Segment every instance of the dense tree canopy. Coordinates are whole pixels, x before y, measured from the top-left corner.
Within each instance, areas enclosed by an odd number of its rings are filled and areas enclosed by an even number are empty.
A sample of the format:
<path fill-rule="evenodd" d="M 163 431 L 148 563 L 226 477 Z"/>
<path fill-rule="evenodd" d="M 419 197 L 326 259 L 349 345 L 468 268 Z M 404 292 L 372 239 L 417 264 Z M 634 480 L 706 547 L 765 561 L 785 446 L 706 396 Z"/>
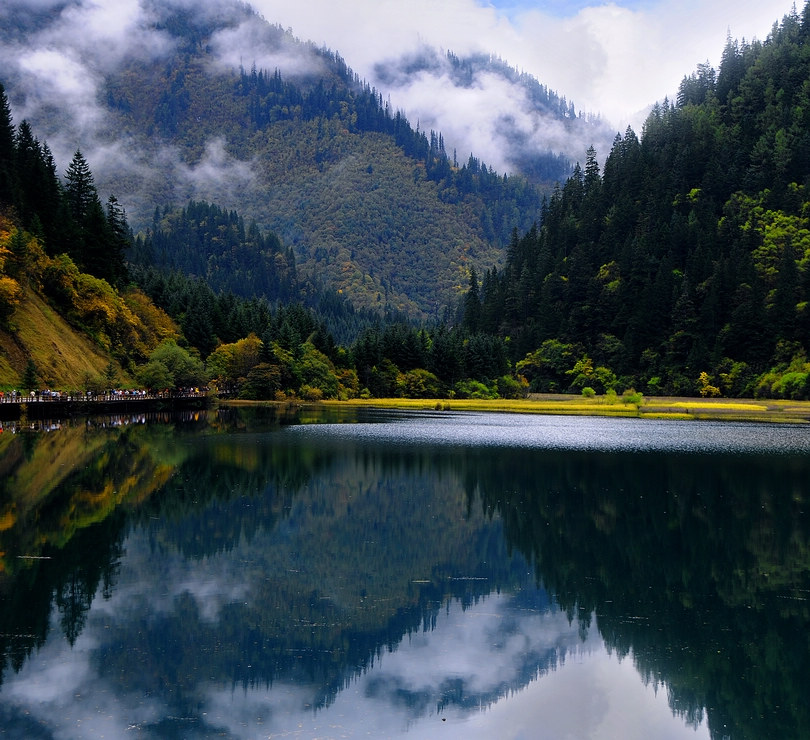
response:
<path fill-rule="evenodd" d="M 67 253 L 80 269 L 117 286 L 123 285 L 126 279 L 124 251 L 131 238 L 123 209 L 112 195 L 105 211 L 99 198 L 90 166 L 81 151 L 77 150 L 65 172 L 64 183 L 59 179 L 55 162 L 47 145 L 39 142 L 27 121 L 22 121 L 15 131 L 5 91 L 0 83 L 0 205 L 14 208 L 22 226 L 41 239 L 48 255 Z"/>
<path fill-rule="evenodd" d="M 697 393 L 702 372 L 728 395 L 760 393 L 806 398 L 809 394 L 807 352 L 810 346 L 810 243 L 807 218 L 810 211 L 807 174 L 810 170 L 810 102 L 805 82 L 810 76 L 810 9 L 787 16 L 764 43 L 727 42 L 719 71 L 705 65 L 683 80 L 675 103 L 666 100 L 652 109 L 639 138 L 631 128 L 617 137 L 600 173 L 594 150 L 589 151 L 584 171 L 577 166 L 572 177 L 550 197 L 538 226 L 521 236 L 514 234 L 504 269 L 486 271 L 478 301 L 471 290 L 465 300 L 466 322 L 479 322 L 488 333 L 511 337 L 512 360 L 532 359 L 533 387 L 539 390 L 576 388 L 575 362 L 610 369 L 619 385 L 639 387 L 648 393 Z M 537 364 L 552 342 L 565 347 L 570 356 L 562 369 L 549 359 Z M 787 371 L 792 375 L 788 385 L 780 380 Z"/>

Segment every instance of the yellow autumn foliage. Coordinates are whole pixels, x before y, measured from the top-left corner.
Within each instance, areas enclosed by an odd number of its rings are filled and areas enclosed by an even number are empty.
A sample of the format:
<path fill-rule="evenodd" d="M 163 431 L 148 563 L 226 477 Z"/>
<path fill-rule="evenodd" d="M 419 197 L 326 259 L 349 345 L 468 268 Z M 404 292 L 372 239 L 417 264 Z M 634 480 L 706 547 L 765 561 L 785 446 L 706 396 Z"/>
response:
<path fill-rule="evenodd" d="M 7 266 L 12 255 L 9 246 L 13 232 L 12 228 L 6 219 L 0 215 L 0 321 L 10 316 L 20 301 L 23 292 L 19 282 L 7 273 Z"/>
<path fill-rule="evenodd" d="M 23 302 L 33 299 L 32 294 L 45 298 L 52 309 L 69 323 L 77 333 L 85 335 L 99 350 L 100 354 L 116 358 L 123 368 L 142 362 L 165 339 L 176 339 L 181 335 L 176 323 L 141 291 L 134 289 L 122 294 L 106 281 L 81 271 L 67 254 L 48 256 L 36 237 L 19 229 L 8 216 L 0 213 L 0 326 L 13 334 L 21 330 L 13 316 Z M 35 355 L 36 364 L 46 371 L 51 359 Z M 12 379 L 14 371 L 7 368 L 6 376 Z M 31 356 L 37 354 L 32 347 Z"/>

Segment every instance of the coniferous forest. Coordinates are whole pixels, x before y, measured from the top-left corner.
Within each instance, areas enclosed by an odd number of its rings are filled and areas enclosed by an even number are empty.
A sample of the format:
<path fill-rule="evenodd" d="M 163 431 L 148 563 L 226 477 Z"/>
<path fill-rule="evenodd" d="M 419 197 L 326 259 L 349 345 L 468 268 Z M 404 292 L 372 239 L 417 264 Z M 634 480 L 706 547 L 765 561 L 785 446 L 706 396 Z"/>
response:
<path fill-rule="evenodd" d="M 3 340 L 0 386 L 21 387 L 25 369 L 44 386 L 67 383 L 20 334 L 24 313 L 39 296 L 110 360 L 105 373 L 86 372 L 82 382 L 177 387 L 211 382 L 218 390 L 247 398 L 458 397 L 516 397 L 531 392 L 605 393 L 810 398 L 810 60 L 810 5 L 776 23 L 766 41 L 727 41 L 718 70 L 705 63 L 683 79 L 675 99 L 656 103 L 640 131 L 618 133 L 609 152 L 589 151 L 570 176 L 550 190 L 519 176 L 500 176 L 472 155 L 463 165 L 447 152 L 441 133 L 422 134 L 331 54 L 332 78 L 304 87 L 257 68 L 235 72 L 227 95 L 247 111 L 248 138 L 264 130 L 299 138 L 299 152 L 313 150 L 312 170 L 323 169 L 351 135 L 371 137 L 351 154 L 368 180 L 397 177 L 401 165 L 410 185 L 422 183 L 412 207 L 430 219 L 428 190 L 443 209 L 467 215 L 470 230 L 489 246 L 467 252 L 463 262 L 431 262 L 429 275 L 421 255 L 441 247 L 411 222 L 388 235 L 397 250 L 389 249 L 383 229 L 373 250 L 346 231 L 346 248 L 303 251 L 259 220 L 209 201 L 155 202 L 153 218 L 134 232 L 127 220 L 126 203 L 97 190 L 90 165 L 79 149 L 63 170 L 26 120 L 17 122 L 5 91 L 0 87 L 0 317 Z M 177 95 L 153 96 L 151 125 L 167 136 L 197 115 L 196 100 L 203 85 L 187 56 L 170 81 Z M 110 84 L 110 104 L 134 126 L 133 96 L 153 90 Z M 408 264 L 416 287 L 408 300 L 381 300 L 382 293 L 404 290 L 389 280 Z M 302 221 L 340 241 L 339 217 L 327 221 Z M 532 164 L 546 178 L 567 164 L 548 157 Z M 397 166 L 359 158 L 364 150 L 372 158 L 395 150 Z M 429 316 L 423 308 L 441 295 L 447 302 Z M 343 265 L 340 280 L 317 265 Z M 560 103 L 543 88 L 548 106 Z M 450 57 L 462 75 L 464 63 Z"/>
<path fill-rule="evenodd" d="M 481 285 L 471 285 L 464 316 L 467 329 L 511 339 L 511 358 L 537 391 L 631 386 L 648 394 L 710 394 L 809 397 L 807 353 L 810 336 L 810 248 L 808 175 L 810 171 L 810 112 L 807 81 L 810 77 L 810 9 L 787 17 L 764 43 L 727 42 L 718 71 L 704 65 L 682 80 L 676 100 L 655 105 L 639 135 L 630 129 L 617 137 L 601 169 L 591 148 L 584 164 L 551 196 L 535 229 L 513 236 L 504 268 L 485 270 Z"/>

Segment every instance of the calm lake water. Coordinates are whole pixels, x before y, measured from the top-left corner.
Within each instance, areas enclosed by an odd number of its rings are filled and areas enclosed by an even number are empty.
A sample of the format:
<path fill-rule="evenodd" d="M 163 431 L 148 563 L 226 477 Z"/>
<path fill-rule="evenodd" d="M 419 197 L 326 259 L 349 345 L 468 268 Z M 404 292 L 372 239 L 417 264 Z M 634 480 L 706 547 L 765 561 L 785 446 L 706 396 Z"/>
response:
<path fill-rule="evenodd" d="M 810 427 L 494 414 L 228 410 L 173 418 L 106 418 L 0 435 L 0 737 L 25 738 L 606 738 L 810 738 Z"/>

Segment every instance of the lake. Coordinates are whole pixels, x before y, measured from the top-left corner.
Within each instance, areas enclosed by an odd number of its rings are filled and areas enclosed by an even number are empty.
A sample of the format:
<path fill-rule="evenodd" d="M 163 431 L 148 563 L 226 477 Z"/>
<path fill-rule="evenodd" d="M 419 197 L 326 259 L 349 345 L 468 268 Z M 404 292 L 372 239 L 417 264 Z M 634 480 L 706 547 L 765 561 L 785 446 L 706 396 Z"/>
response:
<path fill-rule="evenodd" d="M 41 425 L 38 430 L 5 426 L 0 438 L 0 738 L 611 738 L 810 738 L 810 425 L 690 422 L 476 413 L 261 408 L 169 415 L 110 417 Z"/>

